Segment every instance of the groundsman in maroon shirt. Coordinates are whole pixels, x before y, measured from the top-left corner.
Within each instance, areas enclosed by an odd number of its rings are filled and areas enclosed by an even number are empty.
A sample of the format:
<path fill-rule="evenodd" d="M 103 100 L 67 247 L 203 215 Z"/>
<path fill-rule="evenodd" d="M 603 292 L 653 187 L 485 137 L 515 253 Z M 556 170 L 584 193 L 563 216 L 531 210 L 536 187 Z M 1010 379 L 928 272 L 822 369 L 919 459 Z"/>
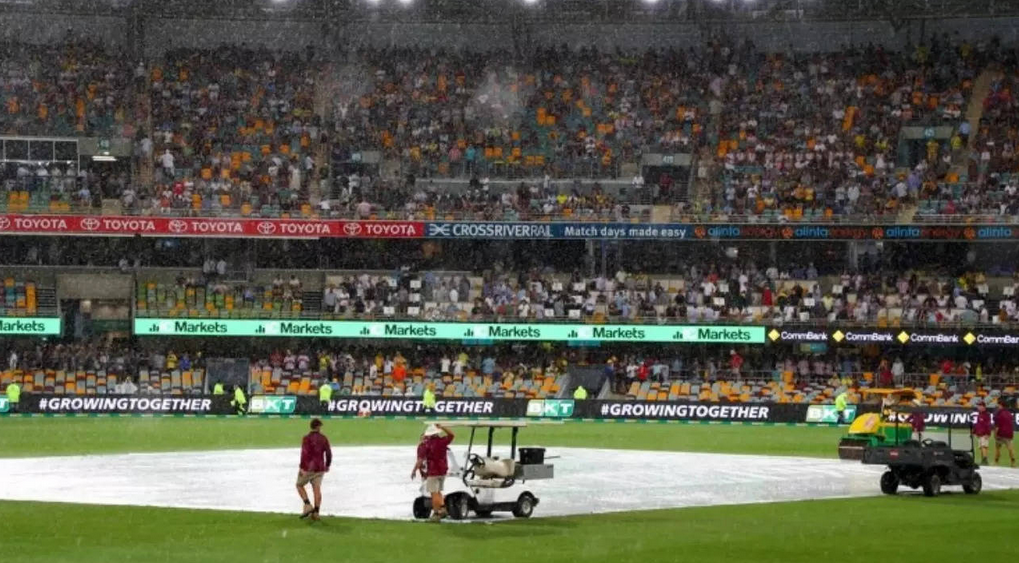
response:
<path fill-rule="evenodd" d="M 331 448 L 328 439 L 320 432 L 322 421 L 316 418 L 310 422 L 310 432 L 303 438 L 302 443 L 299 471 L 296 486 L 299 494 L 304 504 L 304 509 L 301 516 L 302 519 L 310 516 L 314 520 L 318 520 L 322 498 L 321 489 L 322 478 L 329 471 L 332 460 Z M 312 486 L 314 498 L 314 506 L 309 500 L 305 487 L 309 482 Z"/>

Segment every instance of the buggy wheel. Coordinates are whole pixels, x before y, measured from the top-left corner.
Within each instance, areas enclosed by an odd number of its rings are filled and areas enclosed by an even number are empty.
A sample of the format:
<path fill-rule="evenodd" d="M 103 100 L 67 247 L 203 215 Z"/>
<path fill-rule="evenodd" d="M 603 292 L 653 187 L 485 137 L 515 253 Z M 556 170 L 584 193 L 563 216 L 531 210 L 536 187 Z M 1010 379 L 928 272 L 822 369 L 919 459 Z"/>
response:
<path fill-rule="evenodd" d="M 446 497 L 445 501 L 445 505 L 450 518 L 454 520 L 462 520 L 468 517 L 470 509 L 470 499 L 468 495 L 464 493 L 454 493 Z"/>
<path fill-rule="evenodd" d="M 416 519 L 425 519 L 429 517 L 431 510 L 428 502 L 430 499 L 423 497 L 418 497 L 414 500 L 412 509 L 413 515 Z"/>
<path fill-rule="evenodd" d="M 880 481 L 880 488 L 883 493 L 889 495 L 896 495 L 900 481 L 894 472 L 889 470 L 882 474 Z"/>
<path fill-rule="evenodd" d="M 537 500 L 529 493 L 524 492 L 520 495 L 513 510 L 513 515 L 518 518 L 529 518 L 532 514 Z"/>
<path fill-rule="evenodd" d="M 941 484 L 941 478 L 937 473 L 931 472 L 925 478 L 922 486 L 924 495 L 928 497 L 933 497 L 940 494 Z"/>
<path fill-rule="evenodd" d="M 980 493 L 982 489 L 982 479 L 979 473 L 973 471 L 973 473 L 969 480 L 963 484 L 963 489 L 966 494 L 974 495 Z"/>

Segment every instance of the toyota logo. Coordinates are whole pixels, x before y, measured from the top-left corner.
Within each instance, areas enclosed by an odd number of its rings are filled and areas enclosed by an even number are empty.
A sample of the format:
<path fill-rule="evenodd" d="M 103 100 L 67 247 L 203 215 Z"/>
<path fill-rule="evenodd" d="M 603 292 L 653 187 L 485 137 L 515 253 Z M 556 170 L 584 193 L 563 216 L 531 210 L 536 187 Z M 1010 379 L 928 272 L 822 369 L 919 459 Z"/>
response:
<path fill-rule="evenodd" d="M 10 228 L 11 224 L 11 222 L 9 218 L 5 217 L 0 217 L 0 230 L 6 230 Z"/>
<path fill-rule="evenodd" d="M 171 232 L 177 233 L 181 233 L 187 230 L 187 223 L 182 220 L 175 219 L 169 222 L 168 227 Z"/>
<path fill-rule="evenodd" d="M 358 236 L 362 230 L 362 226 L 358 223 L 345 223 L 343 229 L 345 234 L 349 236 Z"/>
<path fill-rule="evenodd" d="M 264 235 L 270 235 L 275 233 L 277 227 L 274 223 L 268 222 L 260 222 L 257 226 L 258 232 Z"/>
<path fill-rule="evenodd" d="M 94 231 L 99 229 L 100 225 L 100 220 L 96 218 L 92 217 L 87 217 L 82 219 L 80 224 L 83 229 L 90 231 Z"/>

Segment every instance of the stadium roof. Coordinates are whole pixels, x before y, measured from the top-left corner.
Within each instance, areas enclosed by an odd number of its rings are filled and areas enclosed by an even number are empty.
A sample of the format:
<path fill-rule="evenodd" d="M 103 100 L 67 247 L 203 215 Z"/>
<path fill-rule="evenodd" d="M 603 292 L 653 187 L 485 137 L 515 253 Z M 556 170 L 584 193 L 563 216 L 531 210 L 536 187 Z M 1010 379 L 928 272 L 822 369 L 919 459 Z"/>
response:
<path fill-rule="evenodd" d="M 1019 15 L 1019 0 L 214 0 L 0 0 L 0 11 L 20 10 L 92 14 L 138 14 L 154 16 L 268 18 L 278 17 L 315 18 L 324 16 L 358 18 L 369 17 L 416 20 L 462 20 L 503 21 L 516 18 L 541 19 L 579 18 L 598 21 L 640 19 L 659 19 L 677 21 L 723 21 L 735 19 L 768 21 L 866 19 L 901 19 L 998 16 Z"/>

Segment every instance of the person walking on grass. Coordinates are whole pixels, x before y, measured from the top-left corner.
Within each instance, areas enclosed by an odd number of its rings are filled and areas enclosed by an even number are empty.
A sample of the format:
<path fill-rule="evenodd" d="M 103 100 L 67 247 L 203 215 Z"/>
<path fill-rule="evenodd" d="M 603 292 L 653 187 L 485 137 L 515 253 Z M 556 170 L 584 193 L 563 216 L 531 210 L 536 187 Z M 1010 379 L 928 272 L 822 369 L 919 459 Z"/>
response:
<path fill-rule="evenodd" d="M 1014 429 L 1014 415 L 1005 404 L 1000 404 L 994 415 L 995 446 L 995 456 L 994 463 L 998 466 L 1001 453 L 1003 449 L 1007 449 L 1010 457 L 1010 464 L 1013 469 L 1016 465 L 1016 456 L 1013 443 Z"/>
<path fill-rule="evenodd" d="M 992 430 L 992 423 L 990 414 L 987 410 L 985 402 L 979 402 L 978 407 L 977 417 L 972 429 L 972 434 L 976 437 L 981 456 L 980 465 L 987 465 L 989 442 L 990 435 Z"/>
<path fill-rule="evenodd" d="M 442 492 L 445 477 L 448 472 L 448 463 L 447 458 L 449 444 L 454 440 L 454 433 L 447 427 L 438 424 L 434 424 L 427 427 L 417 448 L 417 460 L 411 474 L 411 480 L 419 473 L 424 481 L 424 490 L 430 495 L 433 512 L 430 518 L 431 522 L 438 522 L 447 515 Z"/>
<path fill-rule="evenodd" d="M 311 420 L 309 433 L 303 437 L 299 470 L 296 485 L 298 493 L 305 505 L 300 519 L 309 518 L 318 521 L 322 499 L 321 486 L 324 475 L 330 470 L 332 459 L 331 447 L 326 436 L 321 433 L 322 421 L 316 418 Z M 312 487 L 314 502 L 313 506 L 310 501 L 305 488 L 310 483 Z"/>

